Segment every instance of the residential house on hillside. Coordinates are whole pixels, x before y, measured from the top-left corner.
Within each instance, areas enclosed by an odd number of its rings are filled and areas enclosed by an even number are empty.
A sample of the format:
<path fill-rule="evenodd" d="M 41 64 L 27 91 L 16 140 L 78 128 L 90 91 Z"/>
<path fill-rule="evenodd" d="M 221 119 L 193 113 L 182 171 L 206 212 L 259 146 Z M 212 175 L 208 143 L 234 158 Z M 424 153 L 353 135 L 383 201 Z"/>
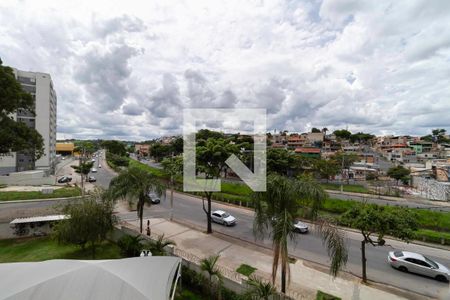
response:
<path fill-rule="evenodd" d="M 295 149 L 295 153 L 299 154 L 303 157 L 314 158 L 320 158 L 321 156 L 321 152 L 320 148 L 306 147 L 299 147 Z"/>

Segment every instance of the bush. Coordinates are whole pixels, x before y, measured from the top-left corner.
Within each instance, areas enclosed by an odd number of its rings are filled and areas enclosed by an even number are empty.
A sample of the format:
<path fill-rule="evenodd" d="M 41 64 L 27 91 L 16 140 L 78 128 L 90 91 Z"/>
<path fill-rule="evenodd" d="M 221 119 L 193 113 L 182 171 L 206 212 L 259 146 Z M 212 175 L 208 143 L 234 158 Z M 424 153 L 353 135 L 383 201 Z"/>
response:
<path fill-rule="evenodd" d="M 248 277 L 249 276 L 255 271 L 257 270 L 257 269 L 249 265 L 245 264 L 241 264 L 236 270 L 236 272 L 240 273 Z"/>
<path fill-rule="evenodd" d="M 316 300 L 341 300 L 341 298 L 325 293 L 319 290 L 316 295 Z"/>
<path fill-rule="evenodd" d="M 129 163 L 129 158 L 124 156 L 122 156 L 108 152 L 106 152 L 106 159 L 115 166 L 118 167 L 122 167 L 120 166 L 127 167 L 128 167 Z"/>
<path fill-rule="evenodd" d="M 125 235 L 118 240 L 117 244 L 121 251 L 121 254 L 125 257 L 135 257 L 139 256 L 142 248 L 142 244 L 141 243 L 143 239 L 140 235 L 134 236 L 129 235 Z"/>

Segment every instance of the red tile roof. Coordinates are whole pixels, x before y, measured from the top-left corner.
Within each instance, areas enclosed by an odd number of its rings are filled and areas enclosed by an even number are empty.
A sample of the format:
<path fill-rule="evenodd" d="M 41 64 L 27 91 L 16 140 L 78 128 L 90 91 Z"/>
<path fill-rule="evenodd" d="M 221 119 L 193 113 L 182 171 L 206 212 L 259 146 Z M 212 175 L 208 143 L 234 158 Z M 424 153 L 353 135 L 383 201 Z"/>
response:
<path fill-rule="evenodd" d="M 318 148 L 296 148 L 295 151 L 297 153 L 313 153 L 320 154 L 321 150 Z"/>

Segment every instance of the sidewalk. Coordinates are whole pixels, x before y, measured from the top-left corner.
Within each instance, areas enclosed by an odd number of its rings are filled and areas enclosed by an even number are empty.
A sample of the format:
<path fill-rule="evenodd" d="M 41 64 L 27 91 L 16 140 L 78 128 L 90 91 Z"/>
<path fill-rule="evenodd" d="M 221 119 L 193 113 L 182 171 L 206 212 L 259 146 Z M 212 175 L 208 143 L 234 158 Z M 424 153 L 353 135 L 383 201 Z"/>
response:
<path fill-rule="evenodd" d="M 190 227 L 163 219 L 150 219 L 152 235 L 162 235 L 176 242 L 177 248 L 201 258 L 214 254 L 220 254 L 219 265 L 226 269 L 234 271 L 243 263 L 250 265 L 258 269 L 253 273 L 270 281 L 272 266 L 272 254 L 266 249 L 224 237 L 219 234 L 208 235 Z M 302 260 L 298 260 L 290 265 L 291 275 L 291 282 L 287 294 L 293 296 L 297 299 L 315 299 L 316 291 L 321 290 L 339 297 L 352 300 L 363 299 L 391 300 L 396 299 L 421 299 L 422 297 L 414 294 L 408 295 L 403 291 L 390 287 L 381 286 L 382 290 L 372 286 L 361 284 L 360 279 L 346 273 L 334 279 L 328 274 L 328 270 L 322 270 Z M 138 221 L 123 224 L 125 226 L 138 232 Z M 387 290 L 398 291 L 396 294 L 388 292 Z M 405 295 L 404 297 L 398 295 Z"/>

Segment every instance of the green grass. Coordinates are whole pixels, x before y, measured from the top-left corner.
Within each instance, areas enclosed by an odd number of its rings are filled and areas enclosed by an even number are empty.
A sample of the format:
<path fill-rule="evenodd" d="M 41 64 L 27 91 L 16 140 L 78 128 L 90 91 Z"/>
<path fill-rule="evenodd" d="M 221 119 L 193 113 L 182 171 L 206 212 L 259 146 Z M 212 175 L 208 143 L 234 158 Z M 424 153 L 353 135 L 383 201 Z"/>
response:
<path fill-rule="evenodd" d="M 202 300 L 206 299 L 206 298 L 199 294 L 189 290 L 188 291 L 185 287 L 181 292 L 181 293 L 176 295 L 175 298 L 175 300 Z"/>
<path fill-rule="evenodd" d="M 237 272 L 244 275 L 248 277 L 249 276 L 255 271 L 258 269 L 246 264 L 242 264 L 236 269 L 236 273 Z"/>
<path fill-rule="evenodd" d="M 129 166 L 133 166 L 147 171 L 151 173 L 160 178 L 167 178 L 167 175 L 160 169 L 152 167 L 143 163 L 137 161 L 133 159 L 130 159 Z"/>
<path fill-rule="evenodd" d="M 52 194 L 44 194 L 39 191 L 0 191 L 0 201 L 21 200 L 39 199 L 60 198 L 79 196 L 82 194 L 79 188 L 61 188 L 59 189 L 54 189 Z"/>
<path fill-rule="evenodd" d="M 92 254 L 90 248 L 86 248 L 85 250 L 81 250 L 80 247 L 73 245 L 60 245 L 54 240 L 48 237 L 43 237 L 39 238 L 32 238 L 18 239 L 0 240 L 0 263 L 9 262 L 19 262 L 40 261 L 52 259 L 92 259 Z M 110 259 L 121 258 L 120 251 L 117 245 L 109 242 L 105 242 L 96 248 L 96 259 Z"/>
<path fill-rule="evenodd" d="M 419 240 L 432 243 L 441 244 L 442 244 L 443 241 L 445 245 L 450 245 L 450 233 L 448 232 L 441 232 L 425 229 L 419 229 L 416 233 L 416 239 Z"/>
<path fill-rule="evenodd" d="M 221 187 L 221 191 L 224 193 L 229 194 L 243 196 L 247 196 L 251 195 L 252 191 L 246 184 L 233 183 L 227 182 L 222 181 Z"/>
<path fill-rule="evenodd" d="M 364 193 L 370 193 L 370 190 L 363 186 L 362 185 L 344 184 L 343 187 L 343 191 L 347 192 Z M 339 184 L 327 183 L 322 183 L 321 185 L 324 189 L 329 190 L 340 190 L 340 186 Z"/>
<path fill-rule="evenodd" d="M 341 300 L 341 298 L 325 293 L 319 290 L 316 295 L 316 300 Z"/>

